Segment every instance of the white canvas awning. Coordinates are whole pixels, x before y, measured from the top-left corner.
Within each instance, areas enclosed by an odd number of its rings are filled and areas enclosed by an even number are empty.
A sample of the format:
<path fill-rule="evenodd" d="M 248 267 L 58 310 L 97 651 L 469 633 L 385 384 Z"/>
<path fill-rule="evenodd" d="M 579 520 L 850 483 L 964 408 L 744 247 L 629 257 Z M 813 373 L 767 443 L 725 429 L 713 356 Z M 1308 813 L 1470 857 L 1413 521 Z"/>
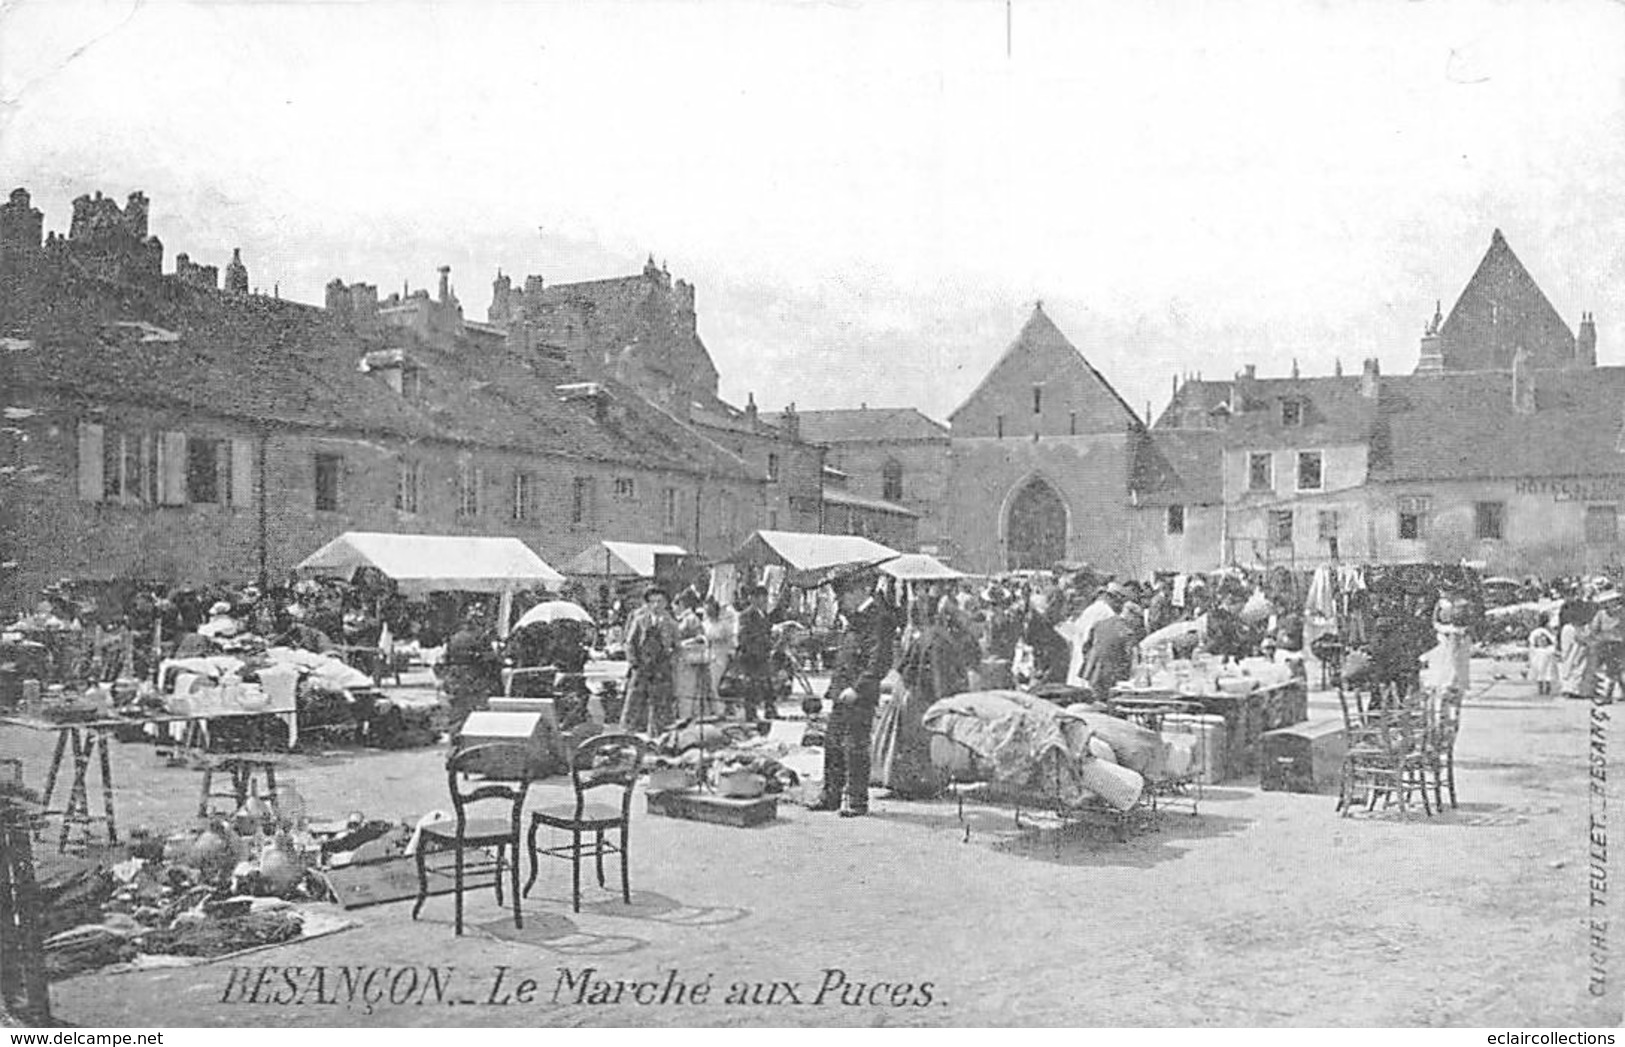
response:
<path fill-rule="evenodd" d="M 781 566 L 787 571 L 787 578 L 791 584 L 801 586 L 816 585 L 836 569 L 849 566 L 873 566 L 895 558 L 899 555 L 895 550 L 863 537 L 780 531 L 757 531 L 724 561 L 748 567 Z"/>
<path fill-rule="evenodd" d="M 966 575 L 944 564 L 936 558 L 927 554 L 917 553 L 901 555 L 880 565 L 880 571 L 902 581 L 946 581 L 964 579 Z"/>
<path fill-rule="evenodd" d="M 516 537 L 437 536 L 406 534 L 347 532 L 327 544 L 300 563 L 297 569 L 305 574 L 349 579 L 359 567 L 373 567 L 396 582 L 402 594 L 417 595 L 433 592 L 468 592 L 499 593 L 534 588 L 558 590 L 566 579 Z"/>
<path fill-rule="evenodd" d="M 653 578 L 655 574 L 656 557 L 661 555 L 678 556 L 688 555 L 684 548 L 673 545 L 626 542 L 605 540 L 593 543 L 572 559 L 565 567 L 565 573 L 571 575 Z"/>

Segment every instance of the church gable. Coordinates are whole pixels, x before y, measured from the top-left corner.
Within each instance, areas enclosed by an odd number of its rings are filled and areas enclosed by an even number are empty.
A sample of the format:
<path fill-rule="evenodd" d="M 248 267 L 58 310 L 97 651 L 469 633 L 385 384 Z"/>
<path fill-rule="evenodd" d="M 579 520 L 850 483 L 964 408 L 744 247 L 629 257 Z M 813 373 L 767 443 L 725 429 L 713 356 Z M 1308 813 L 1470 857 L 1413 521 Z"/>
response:
<path fill-rule="evenodd" d="M 1038 305 L 1016 339 L 965 402 L 949 417 L 954 438 L 979 437 L 1023 438 L 1121 433 L 1139 423 L 1135 414 L 1100 373 L 1077 350 Z"/>
<path fill-rule="evenodd" d="M 1497 229 L 1482 261 L 1457 300 L 1439 331 L 1444 369 L 1452 371 L 1508 370 L 1519 348 L 1529 353 L 1535 368 L 1573 367 L 1576 363 L 1574 335 Z"/>

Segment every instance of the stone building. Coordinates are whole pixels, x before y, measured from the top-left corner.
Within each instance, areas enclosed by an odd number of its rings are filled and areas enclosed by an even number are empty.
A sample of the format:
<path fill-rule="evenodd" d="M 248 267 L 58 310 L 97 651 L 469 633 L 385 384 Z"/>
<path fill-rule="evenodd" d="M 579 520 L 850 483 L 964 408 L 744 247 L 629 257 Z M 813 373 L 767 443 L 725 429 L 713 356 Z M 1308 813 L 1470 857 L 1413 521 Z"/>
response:
<path fill-rule="evenodd" d="M 866 535 L 905 551 L 919 550 L 950 557 L 952 553 L 942 515 L 948 480 L 951 441 L 949 429 L 912 408 L 870 408 L 866 403 L 858 409 L 801 411 L 800 431 L 805 439 L 826 446 L 825 529 Z M 878 537 L 884 532 L 893 542 Z"/>
<path fill-rule="evenodd" d="M 487 327 L 502 332 L 526 352 L 567 364 L 588 380 L 613 379 L 636 391 L 651 403 L 743 459 L 764 485 L 760 506 L 752 521 L 752 527 L 817 532 L 821 521 L 823 448 L 802 438 L 793 404 L 776 416 L 760 416 L 753 398 L 741 409 L 718 396 L 719 373 L 699 332 L 695 287 L 685 280 L 675 279 L 651 257 L 638 275 L 575 283 L 547 284 L 540 275 L 527 276 L 520 288 L 500 272 L 494 282 Z"/>
<path fill-rule="evenodd" d="M 571 360 L 509 338 L 499 328 L 462 321 L 444 270 L 438 296 L 407 291 L 380 302 L 372 285 L 333 283 L 323 309 L 250 293 L 247 268 L 235 251 L 220 288 L 207 267 L 178 258 L 175 273 L 162 273 L 162 247 L 146 233 L 146 200 L 136 193 L 125 208 L 90 197 L 76 203 L 69 235 L 41 237 L 44 218 L 21 189 L 0 210 L 0 371 L 6 422 L 0 433 L 0 603 L 16 608 L 51 580 L 125 577 L 175 584 L 279 578 L 298 560 L 344 530 L 516 535 L 556 564 L 601 538 L 675 542 L 703 555 L 720 557 L 744 539 L 763 511 L 767 481 L 736 454 L 654 405 L 614 375 L 583 374 Z"/>
<path fill-rule="evenodd" d="M 1143 421 L 1054 324 L 1039 304 L 1015 340 L 964 403 L 950 417 L 950 467 L 944 508 L 956 566 L 974 572 L 1050 568 L 1061 562 L 1086 562 L 1105 571 L 1129 573 L 1138 567 L 1133 486 L 1139 473 L 1152 466 L 1150 443 Z"/>
<path fill-rule="evenodd" d="M 1219 457 L 1222 518 L 1195 563 L 1316 565 L 1331 562 L 1483 562 L 1492 572 L 1558 574 L 1615 566 L 1625 562 L 1618 520 L 1625 488 L 1625 368 L 1596 366 L 1596 326 L 1587 313 L 1574 336 L 1497 230 L 1486 253 L 1446 318 L 1438 308 L 1423 330 L 1415 374 L 1385 376 L 1377 359 L 1365 360 L 1359 375 L 1260 379 L 1250 366 L 1230 381 L 1192 381 L 1180 386 L 1153 431 L 1160 445 L 1177 438 Z"/>

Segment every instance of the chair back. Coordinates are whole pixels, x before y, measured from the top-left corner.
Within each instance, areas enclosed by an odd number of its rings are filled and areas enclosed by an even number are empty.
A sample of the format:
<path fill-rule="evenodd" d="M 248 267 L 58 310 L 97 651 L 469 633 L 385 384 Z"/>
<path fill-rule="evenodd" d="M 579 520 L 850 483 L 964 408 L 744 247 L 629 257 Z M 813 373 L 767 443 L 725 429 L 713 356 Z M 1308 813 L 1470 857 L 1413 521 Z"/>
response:
<path fill-rule="evenodd" d="M 511 819 L 517 833 L 530 782 L 528 770 L 534 756 L 527 746 L 509 742 L 501 742 L 454 748 L 447 758 L 446 765 L 448 788 L 457 821 L 458 836 L 463 835 L 467 824 L 467 808 L 483 801 L 501 800 L 511 804 Z M 520 777 L 513 779 L 494 779 L 483 777 L 491 767 L 520 768 L 525 770 Z"/>
<path fill-rule="evenodd" d="M 1367 703 L 1361 689 L 1339 685 L 1337 691 L 1346 731 L 1352 737 L 1365 730 L 1367 714 Z"/>
<path fill-rule="evenodd" d="M 633 789 L 648 753 L 648 742 L 630 733 L 608 733 L 588 739 L 577 746 L 571 758 L 571 776 L 576 799 L 576 818 L 580 818 L 584 811 L 587 795 L 596 790 L 607 788 L 622 790 L 621 805 L 623 817 L 629 816 Z"/>

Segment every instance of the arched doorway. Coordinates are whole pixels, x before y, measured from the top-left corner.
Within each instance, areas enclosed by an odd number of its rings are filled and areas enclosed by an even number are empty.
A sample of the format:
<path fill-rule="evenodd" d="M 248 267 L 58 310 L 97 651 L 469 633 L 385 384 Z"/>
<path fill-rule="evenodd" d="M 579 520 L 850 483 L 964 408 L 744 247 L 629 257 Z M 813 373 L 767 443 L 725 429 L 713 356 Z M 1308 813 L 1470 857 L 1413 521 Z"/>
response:
<path fill-rule="evenodd" d="M 1009 502 L 1005 527 L 1007 570 L 1048 569 L 1066 558 L 1067 536 L 1067 510 L 1058 492 L 1045 480 L 1035 477 L 1026 482 Z"/>

